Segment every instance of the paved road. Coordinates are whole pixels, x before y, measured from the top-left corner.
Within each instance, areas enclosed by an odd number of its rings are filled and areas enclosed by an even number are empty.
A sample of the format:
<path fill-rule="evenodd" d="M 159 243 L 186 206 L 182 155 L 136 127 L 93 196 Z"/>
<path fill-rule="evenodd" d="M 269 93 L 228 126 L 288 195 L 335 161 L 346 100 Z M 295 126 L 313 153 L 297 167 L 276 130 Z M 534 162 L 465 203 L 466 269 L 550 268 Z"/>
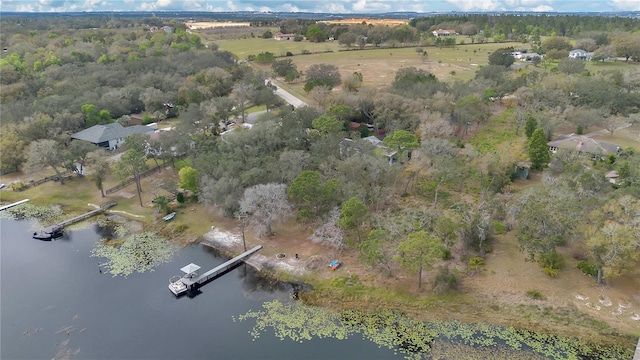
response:
<path fill-rule="evenodd" d="M 284 100 L 291 105 L 295 107 L 300 107 L 307 106 L 307 104 L 298 98 L 286 91 L 281 88 L 278 83 L 276 92 L 275 93 Z M 273 83 L 274 83 L 273 79 L 268 79 Z"/>

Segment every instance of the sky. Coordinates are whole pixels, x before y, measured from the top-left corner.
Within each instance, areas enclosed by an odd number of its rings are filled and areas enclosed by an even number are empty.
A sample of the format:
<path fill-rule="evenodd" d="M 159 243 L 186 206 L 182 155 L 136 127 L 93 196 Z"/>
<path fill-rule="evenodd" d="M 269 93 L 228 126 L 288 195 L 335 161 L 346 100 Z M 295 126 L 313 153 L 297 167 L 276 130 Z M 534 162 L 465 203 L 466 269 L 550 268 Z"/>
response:
<path fill-rule="evenodd" d="M 486 11 L 521 11 L 560 12 L 600 12 L 623 11 L 640 11 L 640 0 L 336 0 L 328 1 L 306 0 L 0 0 L 0 12 L 69 12 L 92 11 L 201 11 L 216 12 L 231 11 L 296 12 L 337 13 L 345 14 L 358 13 L 402 12 L 408 11 L 415 12 Z"/>

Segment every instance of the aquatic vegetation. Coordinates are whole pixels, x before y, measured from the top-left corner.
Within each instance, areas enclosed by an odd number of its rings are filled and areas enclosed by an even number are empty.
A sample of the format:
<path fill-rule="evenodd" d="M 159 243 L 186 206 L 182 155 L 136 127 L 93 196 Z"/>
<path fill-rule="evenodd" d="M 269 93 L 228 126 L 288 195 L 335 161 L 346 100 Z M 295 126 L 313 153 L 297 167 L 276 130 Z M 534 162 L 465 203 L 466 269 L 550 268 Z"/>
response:
<path fill-rule="evenodd" d="M 140 273 L 153 270 L 156 266 L 171 260 L 173 256 L 177 251 L 178 247 L 167 240 L 152 232 L 145 232 L 143 233 L 130 235 L 124 239 L 114 240 L 117 242 L 103 240 L 98 243 L 91 252 L 91 257 L 102 257 L 107 259 L 107 261 L 99 265 L 115 276 L 121 275 L 126 277 L 134 272 Z"/>
<path fill-rule="evenodd" d="M 13 207 L 1 212 L 0 211 L 0 216 L 6 217 L 17 220 L 32 219 L 37 219 L 43 222 L 52 222 L 61 217 L 63 213 L 60 206 L 40 206 L 30 203 L 26 203 Z"/>
<path fill-rule="evenodd" d="M 400 352 L 408 359 L 419 359 L 434 356 L 431 352 L 435 346 L 440 352 L 445 344 L 456 346 L 463 346 L 467 349 L 476 349 L 481 353 L 490 349 L 500 349 L 506 358 L 580 359 L 585 358 L 602 359 L 624 359 L 632 356 L 628 349 L 613 347 L 604 347 L 587 343 L 578 339 L 567 338 L 508 327 L 456 321 L 423 322 L 409 318 L 397 311 L 383 310 L 368 312 L 357 310 L 348 310 L 336 313 L 324 308 L 309 306 L 295 302 L 282 303 L 278 299 L 263 304 L 263 310 L 251 311 L 238 317 L 239 322 L 253 319 L 257 322 L 250 332 L 254 340 L 270 327 L 281 341 L 287 338 L 300 342 L 314 338 L 332 337 L 338 339 L 344 339 L 351 335 L 358 334 L 378 345 Z"/>

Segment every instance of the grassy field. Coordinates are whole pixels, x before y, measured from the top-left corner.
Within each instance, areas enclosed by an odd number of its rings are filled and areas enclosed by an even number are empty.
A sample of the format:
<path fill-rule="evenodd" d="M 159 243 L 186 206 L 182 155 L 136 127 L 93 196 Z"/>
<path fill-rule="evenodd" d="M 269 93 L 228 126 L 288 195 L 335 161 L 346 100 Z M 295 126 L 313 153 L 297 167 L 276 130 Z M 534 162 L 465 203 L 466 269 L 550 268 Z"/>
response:
<path fill-rule="evenodd" d="M 599 136 L 595 136 L 594 139 L 606 142 L 614 143 L 614 144 L 622 146 L 622 148 L 632 148 L 636 150 L 636 151 L 640 151 L 640 125 L 635 125 L 628 128 L 614 132 L 613 135 L 607 134 Z"/>

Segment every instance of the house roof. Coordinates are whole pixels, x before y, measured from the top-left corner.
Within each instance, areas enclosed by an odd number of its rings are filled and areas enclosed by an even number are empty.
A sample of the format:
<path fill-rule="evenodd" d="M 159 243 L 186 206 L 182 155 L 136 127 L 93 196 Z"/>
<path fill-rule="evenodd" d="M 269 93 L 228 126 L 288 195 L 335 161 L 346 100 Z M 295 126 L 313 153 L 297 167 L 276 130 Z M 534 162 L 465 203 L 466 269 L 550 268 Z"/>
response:
<path fill-rule="evenodd" d="M 570 134 L 565 134 L 548 143 L 548 146 L 575 151 L 585 152 L 593 154 L 616 154 L 620 148 L 618 145 L 596 140 L 582 135 Z"/>
<path fill-rule="evenodd" d="M 81 131 L 70 136 L 72 139 L 85 140 L 96 144 L 126 137 L 132 134 L 141 133 L 148 133 L 153 132 L 152 128 L 146 126 L 138 125 L 128 127 L 124 127 L 118 123 L 112 123 L 104 125 L 97 125 Z"/>

